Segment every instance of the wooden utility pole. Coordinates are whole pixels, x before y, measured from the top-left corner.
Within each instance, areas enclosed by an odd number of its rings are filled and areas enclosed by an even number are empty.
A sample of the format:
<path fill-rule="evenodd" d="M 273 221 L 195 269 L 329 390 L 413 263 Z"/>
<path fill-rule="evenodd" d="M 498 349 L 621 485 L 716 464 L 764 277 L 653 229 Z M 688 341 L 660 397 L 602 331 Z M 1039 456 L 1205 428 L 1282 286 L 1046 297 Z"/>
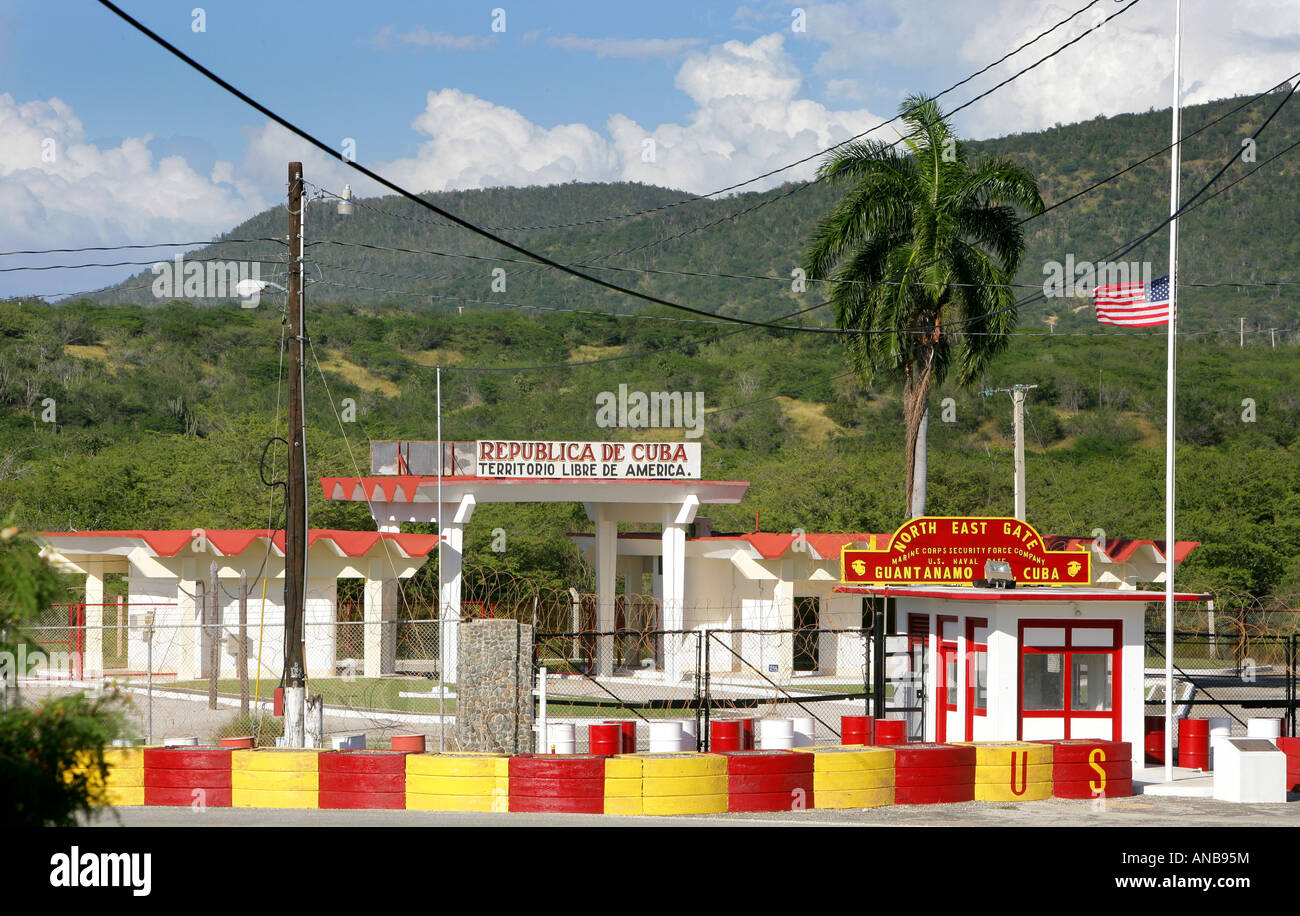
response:
<path fill-rule="evenodd" d="M 285 653 L 283 679 L 284 687 L 285 736 L 290 747 L 304 747 L 305 669 L 303 647 L 304 592 L 306 567 L 307 515 L 305 475 L 305 440 L 303 390 L 304 341 L 303 244 L 304 187 L 301 162 L 291 162 L 288 166 L 290 230 L 289 234 L 288 313 L 289 380 L 288 384 L 289 438 L 285 533 Z"/>
<path fill-rule="evenodd" d="M 1239 317 L 1239 348 L 1244 348 L 1244 317 Z"/>

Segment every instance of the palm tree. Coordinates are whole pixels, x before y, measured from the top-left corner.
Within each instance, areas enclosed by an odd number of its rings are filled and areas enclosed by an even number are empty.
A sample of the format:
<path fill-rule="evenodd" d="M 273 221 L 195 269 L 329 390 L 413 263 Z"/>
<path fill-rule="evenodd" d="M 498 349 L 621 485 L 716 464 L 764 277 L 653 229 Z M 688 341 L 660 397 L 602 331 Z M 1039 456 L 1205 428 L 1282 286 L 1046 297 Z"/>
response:
<path fill-rule="evenodd" d="M 1037 214 L 1044 208 L 1033 174 L 1005 159 L 990 159 L 973 168 L 938 104 L 923 96 L 911 96 L 900 107 L 906 151 L 875 141 L 855 142 L 836 149 L 819 166 L 818 177 L 835 185 L 848 185 L 847 192 L 816 227 L 802 262 L 808 278 L 828 281 L 838 326 L 847 333 L 844 339 L 853 368 L 867 386 L 878 374 L 902 379 L 906 430 L 907 508 L 913 516 L 925 514 L 925 480 L 923 432 L 931 387 L 943 383 L 955 362 L 957 383 L 966 387 L 982 375 L 992 358 L 1007 346 L 1018 315 L 1011 286 L 1025 245 L 1016 206 Z"/>

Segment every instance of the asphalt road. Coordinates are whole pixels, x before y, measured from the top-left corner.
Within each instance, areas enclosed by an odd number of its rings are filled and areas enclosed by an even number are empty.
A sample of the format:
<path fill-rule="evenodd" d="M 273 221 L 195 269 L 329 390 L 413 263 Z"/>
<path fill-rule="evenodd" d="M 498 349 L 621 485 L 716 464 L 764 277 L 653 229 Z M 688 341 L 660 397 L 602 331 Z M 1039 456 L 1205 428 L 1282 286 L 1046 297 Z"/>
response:
<path fill-rule="evenodd" d="M 129 807 L 106 811 L 89 826 L 167 827 L 268 826 L 329 827 L 470 827 L 493 826 L 522 827 L 721 827 L 860 826 L 947 827 L 954 826 L 1123 827 L 1146 826 L 1185 827 L 1300 827 L 1300 793 L 1292 793 L 1287 804 L 1238 804 L 1201 799 L 1142 796 L 1108 800 L 1103 809 L 1094 809 L 1092 801 L 1056 799 L 1016 803 L 968 803 L 851 810 L 813 810 L 775 813 L 680 817 L 631 817 L 603 815 L 388 811 L 346 811 L 209 808 L 200 812 L 187 808 Z"/>

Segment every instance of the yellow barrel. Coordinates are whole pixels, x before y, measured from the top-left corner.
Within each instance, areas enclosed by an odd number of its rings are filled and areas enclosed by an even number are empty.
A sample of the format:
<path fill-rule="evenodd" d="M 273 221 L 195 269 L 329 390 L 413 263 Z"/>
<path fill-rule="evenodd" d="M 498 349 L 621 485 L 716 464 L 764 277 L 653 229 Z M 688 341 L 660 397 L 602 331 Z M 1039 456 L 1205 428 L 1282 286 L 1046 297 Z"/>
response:
<path fill-rule="evenodd" d="M 509 756 L 468 752 L 409 754 L 406 758 L 406 810 L 485 812 L 503 812 L 509 810 Z"/>
<path fill-rule="evenodd" d="M 259 749 L 239 749 L 231 752 L 231 807 L 313 809 L 319 808 L 319 749 L 297 749 L 263 748 Z"/>
<path fill-rule="evenodd" d="M 825 809 L 836 808 L 864 808 L 893 805 L 895 796 L 895 752 L 893 748 L 855 745 L 799 747 L 795 751 L 814 754 L 812 807 Z"/>

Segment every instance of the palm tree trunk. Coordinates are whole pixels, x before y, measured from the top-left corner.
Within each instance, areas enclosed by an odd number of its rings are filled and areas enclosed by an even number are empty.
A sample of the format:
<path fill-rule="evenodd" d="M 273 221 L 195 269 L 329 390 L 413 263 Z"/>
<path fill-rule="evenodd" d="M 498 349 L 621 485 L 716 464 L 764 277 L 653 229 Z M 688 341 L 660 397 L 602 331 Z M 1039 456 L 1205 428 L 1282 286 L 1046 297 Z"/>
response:
<path fill-rule="evenodd" d="M 912 517 L 923 515 L 926 498 L 926 467 L 924 428 L 927 424 L 928 414 L 928 397 L 930 385 L 930 375 L 928 365 L 904 386 L 904 415 L 906 430 L 906 472 L 907 476 L 906 507 Z"/>
<path fill-rule="evenodd" d="M 910 513 L 913 518 L 924 516 L 926 512 L 927 490 L 927 469 L 928 397 L 920 419 L 914 453 L 913 472 L 913 480 L 910 501 Z"/>

